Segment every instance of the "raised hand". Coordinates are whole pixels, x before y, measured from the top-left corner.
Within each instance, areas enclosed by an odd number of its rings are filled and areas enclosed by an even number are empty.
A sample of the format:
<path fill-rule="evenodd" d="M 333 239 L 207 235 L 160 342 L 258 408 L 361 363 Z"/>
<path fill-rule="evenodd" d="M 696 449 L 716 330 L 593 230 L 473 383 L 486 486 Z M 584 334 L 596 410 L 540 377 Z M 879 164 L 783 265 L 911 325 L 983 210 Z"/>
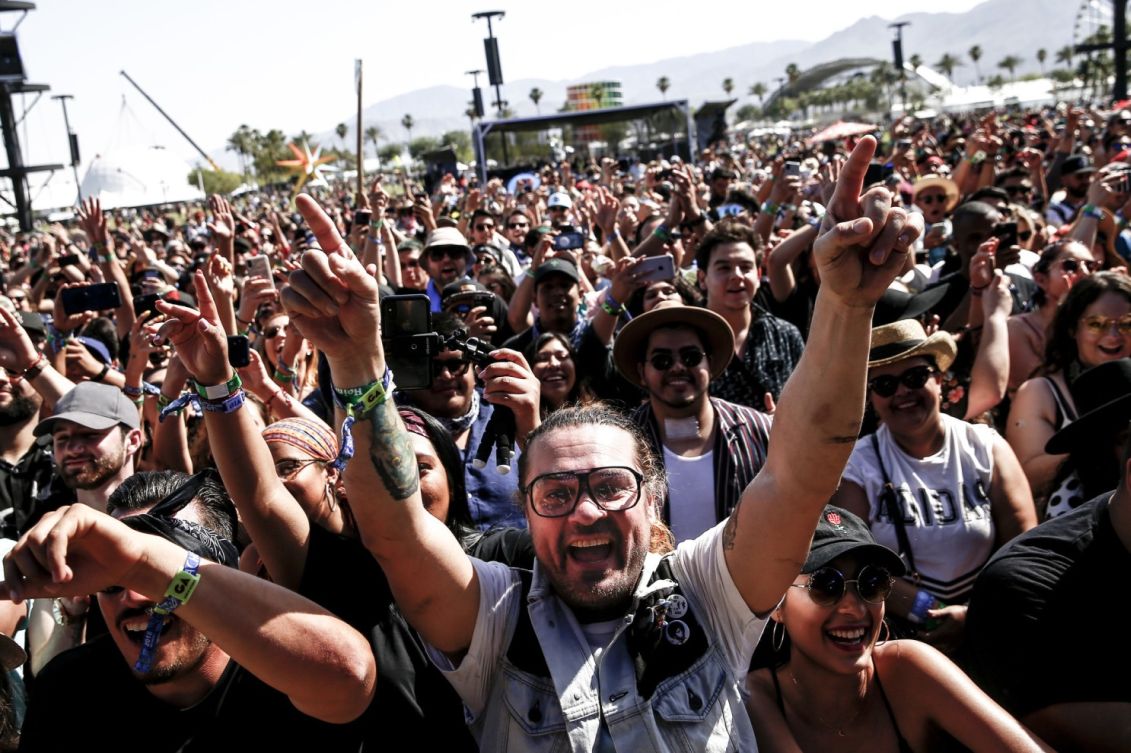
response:
<path fill-rule="evenodd" d="M 228 360 L 226 335 L 220 322 L 217 309 L 203 272 L 199 270 L 194 275 L 194 288 L 199 310 L 194 310 L 162 300 L 157 303 L 158 310 L 169 317 L 160 327 L 154 340 L 155 346 L 167 341 L 172 342 L 178 356 L 190 374 L 202 385 L 211 386 L 223 384 L 230 380 L 232 373 Z"/>
<path fill-rule="evenodd" d="M 38 359 L 39 353 L 17 316 L 5 307 L 0 306 L 0 366 L 10 372 L 24 372 Z"/>
<path fill-rule="evenodd" d="M 206 223 L 212 240 L 220 254 L 230 261 L 234 261 L 234 237 L 235 223 L 229 202 L 221 196 L 213 195 L 208 198 L 209 207 L 214 221 Z"/>
<path fill-rule="evenodd" d="M 84 201 L 78 212 L 80 222 L 92 245 L 100 245 L 109 250 L 111 246 L 105 218 L 102 212 L 99 199 L 91 197 Z"/>
<path fill-rule="evenodd" d="M 909 248 L 922 232 L 922 217 L 916 213 L 910 216 L 902 209 L 893 206 L 890 192 L 883 188 L 874 188 L 861 196 L 867 168 L 877 146 L 873 137 L 863 137 L 842 168 L 826 212 L 819 235 L 814 244 L 813 255 L 820 269 L 821 289 L 830 293 L 846 305 L 856 307 L 872 307 L 904 265 Z"/>
<path fill-rule="evenodd" d="M 333 367 L 361 366 L 362 370 L 384 361 L 380 346 L 380 317 L 377 282 L 350 250 L 327 215 L 313 198 L 303 194 L 296 198 L 297 208 L 316 237 L 321 248 L 308 250 L 302 255 L 301 268 L 292 272 L 280 296 L 292 323 L 312 344 L 326 354 Z"/>
<path fill-rule="evenodd" d="M 96 313 L 91 311 L 84 311 L 73 314 L 66 313 L 62 300 L 64 290 L 72 288 L 85 287 L 86 283 L 69 282 L 59 286 L 55 297 L 53 314 L 54 326 L 61 332 L 72 332 L 86 325 L 96 317 Z"/>
<path fill-rule="evenodd" d="M 493 404 L 508 407 L 514 412 L 518 438 L 524 437 L 537 426 L 540 409 L 540 383 L 533 373 L 522 354 L 508 349 L 502 349 L 491 352 L 491 357 L 495 360 L 479 372 L 478 376 L 484 383 L 484 399 Z"/>

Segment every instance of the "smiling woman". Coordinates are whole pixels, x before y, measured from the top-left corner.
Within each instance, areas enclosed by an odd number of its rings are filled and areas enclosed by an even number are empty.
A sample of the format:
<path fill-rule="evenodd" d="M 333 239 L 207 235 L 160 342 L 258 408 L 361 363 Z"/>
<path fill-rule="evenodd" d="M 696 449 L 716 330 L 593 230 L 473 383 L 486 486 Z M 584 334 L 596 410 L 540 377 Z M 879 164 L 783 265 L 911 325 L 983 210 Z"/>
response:
<path fill-rule="evenodd" d="M 576 354 L 567 337 L 557 332 L 547 332 L 535 339 L 527 349 L 525 355 L 535 376 L 539 379 L 543 417 L 567 404 L 587 404 L 593 401 L 594 397 L 587 384 L 588 380 L 578 374 Z"/>

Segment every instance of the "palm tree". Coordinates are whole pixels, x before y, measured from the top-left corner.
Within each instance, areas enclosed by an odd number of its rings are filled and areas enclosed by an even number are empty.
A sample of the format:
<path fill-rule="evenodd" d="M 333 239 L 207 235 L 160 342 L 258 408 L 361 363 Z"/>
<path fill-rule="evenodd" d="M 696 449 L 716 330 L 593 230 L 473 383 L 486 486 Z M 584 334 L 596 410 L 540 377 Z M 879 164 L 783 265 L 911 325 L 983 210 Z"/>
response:
<path fill-rule="evenodd" d="M 729 97 L 734 88 L 734 82 L 732 78 L 728 77 L 722 81 L 722 87 L 726 95 Z"/>
<path fill-rule="evenodd" d="M 1008 70 L 1010 74 L 1010 81 L 1013 81 L 1015 77 L 1015 69 L 1024 60 L 1014 55 L 1008 55 L 997 63 L 997 67 Z"/>
<path fill-rule="evenodd" d="M 402 119 L 401 122 L 402 127 L 404 127 L 408 134 L 408 141 L 411 142 L 412 138 L 411 136 L 412 130 L 415 124 L 413 117 L 409 114 L 405 114 Z"/>
<path fill-rule="evenodd" d="M 670 87 L 670 79 L 666 76 L 661 76 L 656 82 L 656 86 L 660 91 L 662 96 L 666 101 L 666 93 Z"/>
<path fill-rule="evenodd" d="M 536 87 L 531 89 L 528 96 L 535 105 L 537 111 L 539 115 L 540 113 L 539 101 L 543 98 L 544 94 L 540 88 Z"/>
<path fill-rule="evenodd" d="M 974 45 L 966 52 L 974 64 L 976 72 L 976 78 L 979 83 L 981 82 L 981 77 L 980 70 L 978 63 L 982 56 L 982 50 L 980 46 Z"/>
<path fill-rule="evenodd" d="M 241 124 L 228 140 L 225 150 L 236 152 L 240 160 L 241 166 L 241 172 L 246 176 L 248 171 L 247 167 L 247 158 L 253 153 L 255 145 L 251 129 L 245 124 Z"/>
<path fill-rule="evenodd" d="M 1074 48 L 1070 45 L 1066 45 L 1057 51 L 1055 60 L 1057 64 L 1062 63 L 1068 67 L 1071 67 L 1074 54 Z"/>
<path fill-rule="evenodd" d="M 909 57 L 908 61 L 911 66 L 913 70 L 917 69 L 921 66 L 923 62 L 921 56 L 917 54 L 914 54 Z"/>
<path fill-rule="evenodd" d="M 375 125 L 369 125 L 364 132 L 365 139 L 371 143 L 373 147 L 375 156 L 376 156 L 378 149 L 378 144 L 379 140 L 383 135 L 381 128 Z"/>
<path fill-rule="evenodd" d="M 759 106 L 763 106 L 764 96 L 767 92 L 767 88 L 765 84 L 761 82 L 757 82 L 751 86 L 748 93 L 753 96 L 757 96 L 759 100 Z"/>
<path fill-rule="evenodd" d="M 335 132 L 341 143 L 343 153 L 345 150 L 345 138 L 348 133 L 348 126 L 344 123 L 340 123 L 335 127 Z"/>
<path fill-rule="evenodd" d="M 953 78 L 953 73 L 955 68 L 963 65 L 960 57 L 951 55 L 945 52 L 935 64 L 935 67 L 944 73 L 949 78 Z"/>
<path fill-rule="evenodd" d="M 989 88 L 995 90 L 1000 90 L 1004 86 L 1005 82 L 1004 78 L 1000 74 L 996 74 L 989 78 L 986 83 Z"/>
<path fill-rule="evenodd" d="M 786 67 L 784 72 L 791 87 L 800 77 L 801 72 L 799 67 L 794 63 L 789 63 Z"/>
<path fill-rule="evenodd" d="M 1047 50 L 1043 48 L 1039 48 L 1036 52 L 1036 58 L 1041 68 L 1042 76 L 1046 75 L 1045 74 L 1045 63 L 1047 59 Z"/>

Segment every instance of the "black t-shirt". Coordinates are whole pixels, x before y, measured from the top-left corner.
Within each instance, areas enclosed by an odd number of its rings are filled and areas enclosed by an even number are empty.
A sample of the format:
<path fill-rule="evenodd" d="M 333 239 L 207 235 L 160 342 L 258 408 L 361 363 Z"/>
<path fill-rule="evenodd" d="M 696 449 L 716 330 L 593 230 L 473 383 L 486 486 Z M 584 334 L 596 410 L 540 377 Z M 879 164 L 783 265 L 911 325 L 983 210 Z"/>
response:
<path fill-rule="evenodd" d="M 4 524 L 3 533 L 6 537 L 16 539 L 30 528 L 46 511 L 74 502 L 74 492 L 65 488 L 56 478 L 53 484 L 54 470 L 49 436 L 37 440 L 14 466 L 0 459 L 0 510 L 12 509 Z"/>
<path fill-rule="evenodd" d="M 1126 651 L 1127 633 L 1125 599 L 1127 574 L 1131 572 L 1131 553 L 1121 544 L 1112 525 L 1108 504 L 1109 492 L 1069 512 L 1044 523 L 1012 540 L 991 559 L 975 583 L 966 621 L 963 663 L 976 682 L 1016 717 L 1060 702 L 1131 702 L 1131 652 Z"/>
<path fill-rule="evenodd" d="M 72 753 L 84 744 L 75 740 L 101 740 L 109 747 L 127 746 L 151 753 L 235 751 L 361 751 L 360 724 L 332 725 L 301 714 L 285 695 L 269 687 L 232 661 L 213 690 L 195 706 L 181 710 L 158 699 L 137 680 L 110 637 L 104 636 L 57 656 L 40 674 L 31 692 L 20 743 L 20 751 Z"/>

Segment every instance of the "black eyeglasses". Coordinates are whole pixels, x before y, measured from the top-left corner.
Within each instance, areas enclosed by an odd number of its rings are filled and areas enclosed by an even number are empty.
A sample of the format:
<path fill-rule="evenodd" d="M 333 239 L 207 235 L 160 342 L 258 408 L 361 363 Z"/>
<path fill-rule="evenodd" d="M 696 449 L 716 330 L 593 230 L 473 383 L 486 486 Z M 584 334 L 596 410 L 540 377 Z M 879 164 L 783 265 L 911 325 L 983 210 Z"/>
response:
<path fill-rule="evenodd" d="M 535 478 L 524 490 L 535 513 L 543 517 L 561 517 L 569 515 L 577 506 L 583 488 L 594 503 L 603 510 L 611 512 L 625 511 L 636 505 L 640 498 L 643 476 L 639 471 L 628 467 L 603 467 L 580 471 L 567 471 L 544 474 Z"/>
<path fill-rule="evenodd" d="M 263 336 L 269 339 L 277 336 L 285 331 L 285 325 L 277 325 L 268 328 L 263 331 Z"/>
<path fill-rule="evenodd" d="M 819 606 L 828 607 L 836 605 L 844 596 L 847 590 L 848 584 L 854 584 L 861 599 L 870 604 L 881 604 L 890 595 L 894 579 L 888 570 L 880 566 L 867 565 L 861 568 L 856 579 L 848 579 L 842 572 L 831 566 L 822 567 L 810 574 L 808 584 L 792 584 L 792 587 L 808 589 L 810 598 Z"/>
<path fill-rule="evenodd" d="M 433 360 L 433 372 L 436 376 L 446 370 L 453 376 L 457 377 L 462 376 L 466 373 L 471 362 L 461 358 L 442 359 L 437 359 Z"/>
<path fill-rule="evenodd" d="M 678 360 L 683 366 L 689 369 L 695 368 L 701 363 L 706 354 L 703 350 L 693 347 L 679 349 Z M 652 367 L 658 371 L 666 371 L 673 367 L 676 361 L 676 357 L 671 353 L 664 350 L 653 354 L 648 360 Z"/>
<path fill-rule="evenodd" d="M 882 375 L 874 378 L 868 382 L 868 388 L 872 393 L 885 398 L 893 396 L 901 383 L 910 389 L 919 389 L 924 386 L 935 371 L 933 367 L 926 365 L 920 365 L 907 370 L 898 375 Z"/>
<path fill-rule="evenodd" d="M 1064 273 L 1073 274 L 1078 273 L 1082 267 L 1086 275 L 1098 270 L 1100 266 L 1098 262 L 1085 260 L 1071 259 L 1065 259 L 1060 262 L 1060 268 Z"/>
<path fill-rule="evenodd" d="M 437 262 L 441 261 L 446 258 L 453 260 L 463 259 L 466 255 L 466 251 L 460 247 L 451 246 L 449 247 L 434 247 L 428 251 L 429 257 L 432 261 Z"/>

